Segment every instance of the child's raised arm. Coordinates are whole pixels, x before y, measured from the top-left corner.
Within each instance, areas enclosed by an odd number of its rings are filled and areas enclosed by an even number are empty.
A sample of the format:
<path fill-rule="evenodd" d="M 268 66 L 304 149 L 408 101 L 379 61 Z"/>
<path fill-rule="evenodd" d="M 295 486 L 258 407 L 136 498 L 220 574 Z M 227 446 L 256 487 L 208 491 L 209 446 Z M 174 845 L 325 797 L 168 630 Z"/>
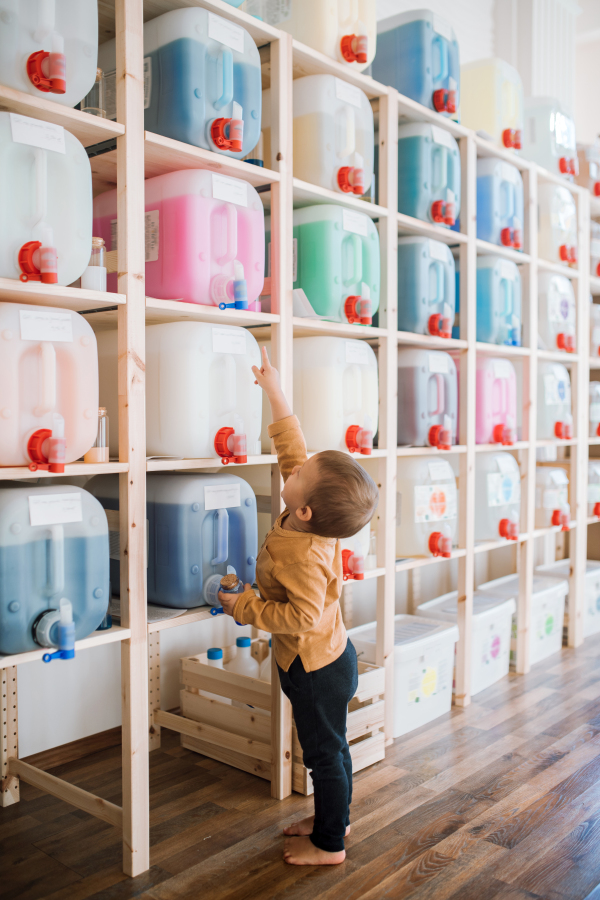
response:
<path fill-rule="evenodd" d="M 268 357 L 267 349 L 264 345 L 261 349 L 262 353 L 262 365 L 260 369 L 255 366 L 251 367 L 257 383 L 265 392 L 270 402 L 273 423 L 292 415 L 292 412 L 281 388 L 279 373 L 271 364 Z"/>
<path fill-rule="evenodd" d="M 293 414 L 282 390 L 278 371 L 270 363 L 266 348 L 262 346 L 262 365 L 260 369 L 256 365 L 252 367 L 256 382 L 266 392 L 271 407 L 273 424 L 269 428 L 269 434 L 274 439 L 280 470 L 285 482 L 296 466 L 301 465 L 305 462 L 307 457 L 305 441 L 299 424 Z"/>

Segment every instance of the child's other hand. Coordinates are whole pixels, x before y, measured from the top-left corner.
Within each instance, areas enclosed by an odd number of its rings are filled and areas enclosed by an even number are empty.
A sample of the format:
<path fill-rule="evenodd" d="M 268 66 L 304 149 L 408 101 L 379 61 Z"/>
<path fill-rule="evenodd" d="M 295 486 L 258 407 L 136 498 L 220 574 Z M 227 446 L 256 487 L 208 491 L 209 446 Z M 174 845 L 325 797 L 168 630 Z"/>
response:
<path fill-rule="evenodd" d="M 279 372 L 270 363 L 266 347 L 264 345 L 261 349 L 262 353 L 262 365 L 260 369 L 255 366 L 251 367 L 256 380 L 255 382 L 265 391 L 268 396 L 282 392 L 281 388 Z"/>
<path fill-rule="evenodd" d="M 223 592 L 219 592 L 218 596 L 225 614 L 233 617 L 233 611 L 236 603 L 240 595 L 236 593 Z M 252 586 L 249 584 L 244 584 L 244 591 L 252 590 Z"/>

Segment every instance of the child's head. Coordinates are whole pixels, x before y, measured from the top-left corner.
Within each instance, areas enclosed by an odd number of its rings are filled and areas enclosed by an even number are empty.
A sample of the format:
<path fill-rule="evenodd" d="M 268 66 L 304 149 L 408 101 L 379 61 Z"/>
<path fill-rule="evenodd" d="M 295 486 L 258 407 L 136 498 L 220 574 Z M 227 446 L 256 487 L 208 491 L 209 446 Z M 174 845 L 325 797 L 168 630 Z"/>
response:
<path fill-rule="evenodd" d="M 295 467 L 281 493 L 288 509 L 304 530 L 325 537 L 340 539 L 353 536 L 372 519 L 378 502 L 378 489 L 373 480 L 363 468 L 348 454 L 338 451 L 324 451 L 311 457 L 301 466 Z"/>

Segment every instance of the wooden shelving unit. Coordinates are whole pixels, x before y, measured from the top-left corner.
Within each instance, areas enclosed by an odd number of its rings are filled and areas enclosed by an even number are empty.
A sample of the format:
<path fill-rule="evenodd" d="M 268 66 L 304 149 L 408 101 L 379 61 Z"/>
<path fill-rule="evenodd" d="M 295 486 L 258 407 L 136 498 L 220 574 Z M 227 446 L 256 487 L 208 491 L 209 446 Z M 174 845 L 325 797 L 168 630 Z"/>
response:
<path fill-rule="evenodd" d="M 506 541 L 476 542 L 475 526 L 475 454 L 496 451 L 497 445 L 475 445 L 475 377 L 477 354 L 506 357 L 522 367 L 524 403 L 522 437 L 511 449 L 520 464 L 522 483 L 521 534 L 513 546 L 521 584 L 518 611 L 517 672 L 527 673 L 535 538 L 554 536 L 560 529 L 535 529 L 536 449 L 549 444 L 536 438 L 538 361 L 559 359 L 570 367 L 573 395 L 574 440 L 555 442 L 562 457 L 569 452 L 572 508 L 569 646 L 583 641 L 584 583 L 588 525 L 600 520 L 587 517 L 587 464 L 589 449 L 588 418 L 589 351 L 589 192 L 560 180 L 573 193 L 578 207 L 579 270 L 539 260 L 537 246 L 537 182 L 558 180 L 532 164 L 486 142 L 471 131 L 294 41 L 291 37 L 218 0 L 103 0 L 100 5 L 101 41 L 117 36 L 117 124 L 0 87 L 0 106 L 61 124 L 87 145 L 116 140 L 116 148 L 91 158 L 95 193 L 117 186 L 119 233 L 119 294 L 105 294 L 68 288 L 46 288 L 0 279 L 0 300 L 68 307 L 84 313 L 96 331 L 119 327 L 119 462 L 101 467 L 73 463 L 64 474 L 120 473 L 122 627 L 93 635 L 78 644 L 78 651 L 110 640 L 121 641 L 123 696 L 123 804 L 115 808 L 17 760 L 17 666 L 37 657 L 37 652 L 0 660 L 4 705 L 0 746 L 1 806 L 17 802 L 19 777 L 123 828 L 124 872 L 134 876 L 149 868 L 148 748 L 160 746 L 160 631 L 212 618 L 206 606 L 162 622 L 147 623 L 144 553 L 145 472 L 219 469 L 216 459 L 147 460 L 145 444 L 144 324 L 184 320 L 237 324 L 270 341 L 285 393 L 292 398 L 293 337 L 318 334 L 349 336 L 377 344 L 380 394 L 379 445 L 372 458 L 381 493 L 377 517 L 377 568 L 366 574 L 377 583 L 377 664 L 385 668 L 386 738 L 392 735 L 395 575 L 447 562 L 436 558 L 396 559 L 396 469 L 399 458 L 414 456 L 436 458 L 440 452 L 431 448 L 397 447 L 397 348 L 408 346 L 458 351 L 460 355 L 460 443 L 450 452 L 459 462 L 459 536 L 451 558 L 458 561 L 459 629 L 456 704 L 470 704 L 470 658 L 475 556 L 507 547 Z M 277 169 L 265 170 L 144 131 L 142 21 L 183 6 L 201 6 L 247 28 L 260 49 L 264 87 L 271 86 L 271 154 Z M 240 178 L 267 191 L 260 193 L 272 221 L 271 313 L 234 312 L 144 296 L 144 178 L 183 168 L 203 168 Z M 381 246 L 381 299 L 377 329 L 296 318 L 292 312 L 292 232 L 294 207 L 331 202 L 362 211 L 376 220 Z M 379 205 L 311 185 L 293 177 L 292 80 L 317 73 L 333 74 L 365 90 L 376 114 L 379 155 Z M 462 164 L 461 233 L 457 233 L 398 213 L 397 125 L 414 120 L 433 123 L 458 139 Z M 413 233 L 451 244 L 460 270 L 460 339 L 450 340 L 397 331 L 397 240 Z M 524 254 L 489 244 L 476 237 L 476 158 L 491 156 L 513 163 L 522 171 L 525 188 Z M 476 341 L 476 261 L 486 253 L 517 262 L 523 278 L 524 347 L 513 348 L 483 344 Z M 537 350 L 538 271 L 559 272 L 572 279 L 577 297 L 577 355 Z M 272 794 L 283 799 L 292 789 L 292 718 L 274 671 L 271 708 Z M 280 478 L 274 455 L 250 457 L 247 464 L 270 466 L 272 518 L 281 513 Z M 40 477 L 26 470 L 0 470 L 0 478 Z M 341 601 L 348 624 L 352 616 L 351 593 Z M 592 280 L 591 289 L 600 297 L 600 278 Z"/>

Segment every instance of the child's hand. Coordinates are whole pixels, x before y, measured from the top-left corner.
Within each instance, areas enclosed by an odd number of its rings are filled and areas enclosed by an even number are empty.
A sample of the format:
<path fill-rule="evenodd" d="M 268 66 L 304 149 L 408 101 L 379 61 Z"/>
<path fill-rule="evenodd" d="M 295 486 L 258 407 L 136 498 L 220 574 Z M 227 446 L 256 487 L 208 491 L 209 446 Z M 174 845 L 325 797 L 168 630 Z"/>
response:
<path fill-rule="evenodd" d="M 225 614 L 233 617 L 233 611 L 236 603 L 240 595 L 238 594 L 226 592 L 219 592 L 218 596 Z M 252 590 L 252 586 L 249 584 L 244 584 L 244 590 L 247 591 Z"/>
<path fill-rule="evenodd" d="M 275 395 L 281 392 L 281 388 L 279 372 L 270 363 L 266 347 L 262 346 L 262 366 L 260 369 L 255 366 L 251 368 L 256 379 L 255 383 L 259 385 L 265 392 L 269 396 Z"/>

